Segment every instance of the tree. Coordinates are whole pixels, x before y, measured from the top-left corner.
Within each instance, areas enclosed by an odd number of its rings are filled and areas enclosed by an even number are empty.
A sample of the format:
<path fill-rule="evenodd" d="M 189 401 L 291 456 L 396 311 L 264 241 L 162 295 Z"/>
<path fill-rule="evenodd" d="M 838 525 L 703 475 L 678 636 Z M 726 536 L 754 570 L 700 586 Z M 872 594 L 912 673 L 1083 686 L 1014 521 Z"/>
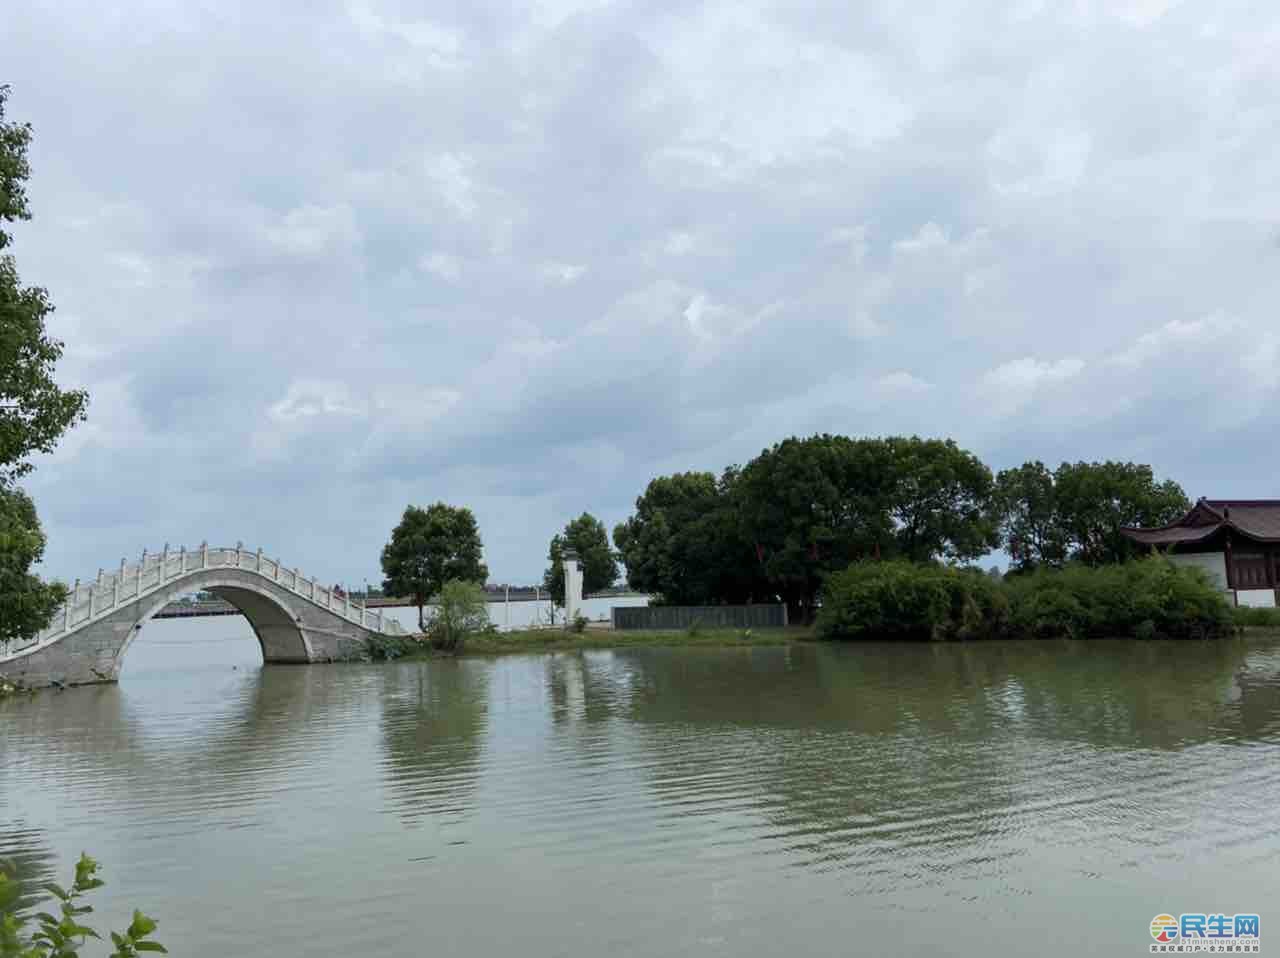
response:
<path fill-rule="evenodd" d="M 61 343 L 48 337 L 43 322 L 54 309 L 44 289 L 21 286 L 13 257 L 0 253 L 0 484 L 8 485 L 32 469 L 28 457 L 34 453 L 51 451 L 61 434 L 83 418 L 88 395 L 81 390 L 60 390 L 53 378 L 53 369 L 63 350 Z M 3 113 L 9 89 L 0 85 L 0 224 L 30 219 L 24 184 L 30 172 L 26 152 L 32 134 L 29 124 L 5 123 Z M 0 226 L 0 250 L 11 244 L 12 236 Z"/>
<path fill-rule="evenodd" d="M 1070 558 L 1092 565 L 1124 561 L 1137 555 L 1136 544 L 1121 534 L 1120 529 L 1127 526 L 1160 526 L 1174 521 L 1190 510 L 1190 502 L 1181 487 L 1171 480 L 1156 483 L 1151 465 L 1108 461 L 1100 463 L 1061 463 L 1054 475 L 1054 491 L 1058 521 L 1070 551 Z"/>
<path fill-rule="evenodd" d="M 1041 566 L 1059 567 L 1067 558 L 1067 538 L 1059 515 L 1053 475 L 1041 461 L 1032 461 L 1018 467 L 1001 471 L 997 476 L 995 497 L 999 516 L 1002 543 L 1016 571 L 1028 571 Z"/>
<path fill-rule="evenodd" d="M 438 502 L 424 509 L 409 505 L 380 556 L 384 576 L 383 589 L 386 594 L 410 597 L 419 610 L 419 630 L 426 631 L 424 608 L 430 598 L 439 593 L 447 581 L 456 580 L 482 583 L 489 573 L 482 560 L 482 546 L 475 518 L 470 510 Z"/>
<path fill-rule="evenodd" d="M 60 390 L 53 378 L 54 366 L 62 354 L 63 344 L 47 336 L 43 322 L 53 309 L 46 290 L 21 286 L 13 256 L 0 252 L 0 640 L 27 639 L 47 625 L 67 592 L 60 584 L 46 584 L 29 572 L 31 565 L 42 557 L 45 541 L 32 501 L 14 483 L 33 468 L 28 458 L 34 453 L 51 451 L 61 434 L 83 418 L 88 396 L 81 390 Z M 24 186 L 30 173 L 26 152 L 31 139 L 31 125 L 4 121 L 9 88 L 0 85 L 0 251 L 7 250 L 13 238 L 3 225 L 31 218 Z"/>
<path fill-rule="evenodd" d="M 808 620 L 825 577 L 857 560 L 892 552 L 896 547 L 895 530 L 890 512 L 898 479 L 893 452 L 886 440 L 852 438 L 825 434 L 802 439 L 793 437 L 765 450 L 743 468 L 734 491 L 742 521 L 771 590 L 787 604 L 791 621 Z"/>
<path fill-rule="evenodd" d="M 614 539 L 626 567 L 628 585 L 665 604 L 693 605 L 746 600 L 764 587 L 754 549 L 744 535 L 733 494 L 738 472 L 730 468 L 718 479 L 710 472 L 690 472 L 655 478 L 637 500 L 634 515 L 614 528 Z"/>
<path fill-rule="evenodd" d="M 576 551 L 583 576 L 583 593 L 595 592 L 611 587 L 618 577 L 618 564 L 610 545 L 608 531 L 601 521 L 585 512 L 581 516 L 569 522 L 561 534 L 557 534 L 551 539 L 548 558 L 552 565 L 544 573 L 544 585 L 557 605 L 564 607 L 565 589 L 563 553 L 567 547 Z"/>
<path fill-rule="evenodd" d="M 993 505 L 994 483 L 990 469 L 971 453 L 960 448 L 951 440 L 892 437 L 885 440 L 896 479 L 891 499 L 890 513 L 896 525 L 897 553 L 910 561 L 927 562 L 935 559 L 968 560 L 979 558 L 998 546 L 1000 541 L 997 517 Z"/>
<path fill-rule="evenodd" d="M 28 638 L 47 626 L 57 608 L 65 601 L 67 590 L 61 583 L 45 583 L 29 572 L 30 567 L 42 558 L 46 540 L 40 526 L 32 500 L 20 489 L 0 487 L 0 642 L 7 643 Z"/>

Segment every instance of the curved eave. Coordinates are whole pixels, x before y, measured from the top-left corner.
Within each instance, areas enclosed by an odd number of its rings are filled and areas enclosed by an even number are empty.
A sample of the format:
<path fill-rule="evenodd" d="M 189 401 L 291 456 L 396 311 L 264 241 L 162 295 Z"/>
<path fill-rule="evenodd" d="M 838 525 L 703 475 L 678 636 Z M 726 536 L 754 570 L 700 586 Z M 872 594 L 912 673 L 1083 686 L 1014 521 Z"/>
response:
<path fill-rule="evenodd" d="M 1242 528 L 1233 521 L 1228 519 L 1214 526 L 1200 527 L 1184 527 L 1187 534 L 1172 536 L 1161 536 L 1162 533 L 1172 533 L 1180 529 L 1177 524 L 1150 529 L 1145 529 L 1134 527 L 1122 527 L 1119 532 L 1126 537 L 1142 545 L 1167 546 L 1189 543 L 1202 543 L 1224 530 L 1229 530 L 1248 540 L 1261 544 L 1274 544 L 1280 542 L 1280 537 L 1262 536 Z"/>

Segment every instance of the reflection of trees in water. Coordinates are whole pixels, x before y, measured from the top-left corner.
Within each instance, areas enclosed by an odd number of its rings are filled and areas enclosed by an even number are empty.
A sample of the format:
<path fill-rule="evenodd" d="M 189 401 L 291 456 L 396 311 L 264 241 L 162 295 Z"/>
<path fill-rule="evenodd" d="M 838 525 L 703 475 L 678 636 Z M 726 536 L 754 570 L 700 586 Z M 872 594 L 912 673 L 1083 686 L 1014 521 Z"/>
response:
<path fill-rule="evenodd" d="M 39 889 L 42 883 L 58 880 L 55 874 L 56 857 L 46 840 L 44 832 L 40 829 L 24 827 L 14 822 L 0 832 L 0 861 L 4 864 L 6 874 L 18 882 L 20 894 L 12 909 L 16 912 L 23 912 L 50 897 Z"/>
<path fill-rule="evenodd" d="M 597 655 L 589 656 L 581 652 L 548 654 L 544 660 L 546 688 L 548 693 L 552 722 L 561 727 L 577 722 L 593 725 L 617 716 L 628 694 L 629 687 L 624 670 L 615 669 L 612 655 Z"/>
<path fill-rule="evenodd" d="M 437 660 L 392 666 L 383 693 L 382 711 L 383 767 L 399 811 L 408 823 L 428 816 L 458 817 L 473 808 L 488 721 L 488 694 L 491 665 L 475 660 Z"/>
<path fill-rule="evenodd" d="M 652 788 L 675 816 L 747 810 L 767 823 L 764 833 L 813 866 L 860 855 L 871 869 L 895 870 L 892 856 L 917 845 L 931 863 L 925 870 L 947 868 L 950 860 L 970 862 L 994 837 L 1051 820 L 1068 834 L 1093 802 L 1142 801 L 1153 784 L 1138 767 L 1133 781 L 1102 771 L 1109 749 L 1177 751 L 1199 744 L 1254 739 L 1276 729 L 1280 694 L 1278 658 L 1239 643 L 1092 642 L 807 646 L 784 649 L 700 650 L 630 650 L 613 654 L 629 667 L 612 673 L 622 688 L 596 693 L 599 701 L 615 703 L 638 727 L 646 729 Z"/>

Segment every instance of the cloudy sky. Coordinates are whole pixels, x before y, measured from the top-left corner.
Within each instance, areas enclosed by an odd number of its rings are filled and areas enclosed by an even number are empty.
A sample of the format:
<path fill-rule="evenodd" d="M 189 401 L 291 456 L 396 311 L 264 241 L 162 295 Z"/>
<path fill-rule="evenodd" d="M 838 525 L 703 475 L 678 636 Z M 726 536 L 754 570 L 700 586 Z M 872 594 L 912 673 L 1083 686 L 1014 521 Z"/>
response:
<path fill-rule="evenodd" d="M 1275 314 L 1280 273 L 1280 9 L 1271 3 L 1071 0 L 904 5 L 886 0 L 604 2 L 133 2 L 9 0 L 0 30 L 0 81 L 12 84 L 9 117 L 34 123 L 32 222 L 19 228 L 14 249 L 24 281 L 46 286 L 59 307 L 50 328 L 68 344 L 59 377 L 91 391 L 90 415 L 29 480 L 49 536 L 47 573 L 83 577 L 149 546 L 245 541 L 331 581 L 377 580 L 379 549 L 406 504 L 446 500 L 477 512 L 493 581 L 530 581 L 542 573 L 549 536 L 583 509 L 616 523 L 654 474 L 742 462 L 786 435 L 825 432 L 952 436 L 998 469 L 1026 458 L 1146 460 L 1196 495 L 1280 496 L 1280 318 Z"/>

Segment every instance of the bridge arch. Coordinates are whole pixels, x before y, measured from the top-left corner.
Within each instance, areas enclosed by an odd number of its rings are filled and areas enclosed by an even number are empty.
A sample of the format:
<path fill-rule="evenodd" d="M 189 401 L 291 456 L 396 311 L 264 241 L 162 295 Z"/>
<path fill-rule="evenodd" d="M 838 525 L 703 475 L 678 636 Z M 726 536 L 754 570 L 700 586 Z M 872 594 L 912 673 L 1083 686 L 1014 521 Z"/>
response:
<path fill-rule="evenodd" d="M 119 679 L 123 658 L 141 627 L 176 597 L 196 591 L 211 591 L 242 610 L 258 638 L 265 662 L 328 663 L 365 657 L 371 636 L 406 634 L 398 622 L 323 585 L 261 552 L 203 546 L 197 551 L 164 549 L 160 554 L 144 555 L 134 566 L 122 561 L 118 571 L 107 575 L 101 568 L 96 579 L 84 587 L 78 583 L 46 629 L 19 647 L 0 645 L 0 675 L 30 687 L 111 682 Z"/>
<path fill-rule="evenodd" d="M 136 639 L 145 624 L 153 619 L 162 609 L 180 596 L 200 591 L 213 593 L 234 606 L 242 613 L 257 637 L 265 663 L 308 663 L 316 660 L 311 641 L 302 625 L 302 617 L 283 589 L 274 589 L 268 584 L 234 570 L 211 570 L 187 576 L 173 586 L 147 596 L 147 601 L 128 630 L 115 656 L 114 678 L 118 678 L 129 647 Z"/>

